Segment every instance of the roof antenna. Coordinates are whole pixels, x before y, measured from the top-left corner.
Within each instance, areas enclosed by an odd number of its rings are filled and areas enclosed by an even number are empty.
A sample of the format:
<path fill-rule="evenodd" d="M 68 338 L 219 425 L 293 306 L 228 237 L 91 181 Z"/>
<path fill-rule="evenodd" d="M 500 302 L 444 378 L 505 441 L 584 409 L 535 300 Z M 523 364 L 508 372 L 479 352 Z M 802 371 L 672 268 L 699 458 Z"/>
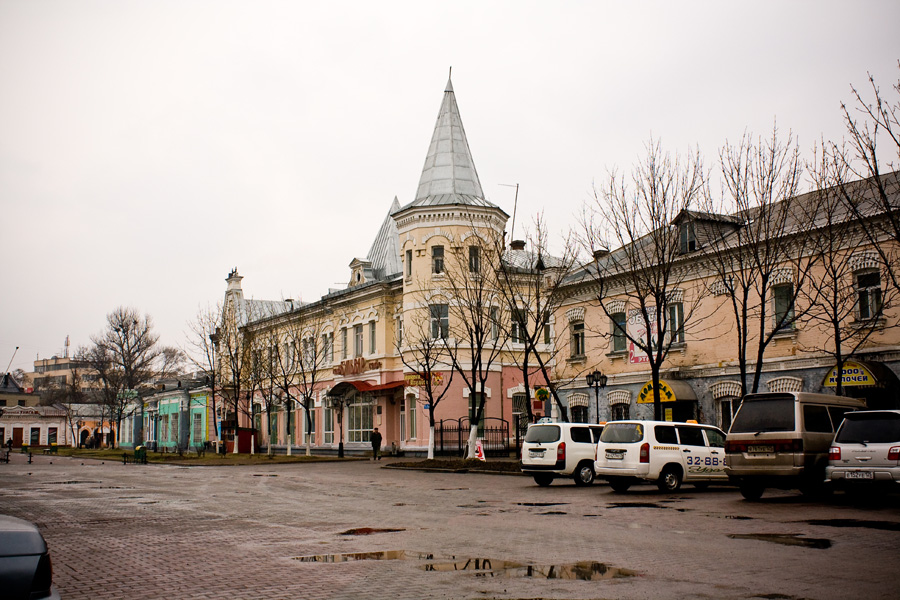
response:
<path fill-rule="evenodd" d="M 514 231 L 515 222 L 516 216 L 517 204 L 517 200 L 519 188 L 519 184 L 497 184 L 506 187 L 515 187 L 516 189 L 514 201 L 514 209 L 512 219 L 511 231 L 510 236 L 511 241 L 515 240 Z"/>
<path fill-rule="evenodd" d="M 9 372 L 9 369 L 17 352 L 19 348 L 20 347 L 16 346 L 13 354 L 10 360 L 5 372 Z"/>
<path fill-rule="evenodd" d="M 449 67 L 449 71 L 448 78 L 451 79 L 452 79 L 452 66 Z"/>

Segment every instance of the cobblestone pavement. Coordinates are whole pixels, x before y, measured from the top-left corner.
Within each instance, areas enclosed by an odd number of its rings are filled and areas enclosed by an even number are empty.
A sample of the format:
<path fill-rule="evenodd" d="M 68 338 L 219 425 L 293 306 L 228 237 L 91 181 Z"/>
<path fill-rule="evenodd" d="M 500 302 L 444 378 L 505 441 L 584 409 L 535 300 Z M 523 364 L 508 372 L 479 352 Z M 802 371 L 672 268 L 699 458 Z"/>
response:
<path fill-rule="evenodd" d="M 839 494 L 818 504 L 788 492 L 769 492 L 760 503 L 747 503 L 733 488 L 685 489 L 676 494 L 663 494 L 648 486 L 636 486 L 628 494 L 615 494 L 604 484 L 582 489 L 563 481 L 543 489 L 525 477 L 384 469 L 372 461 L 237 467 L 184 467 L 116 464 L 70 458 L 35 456 L 33 465 L 14 453 L 10 464 L 0 464 L 0 511 L 37 522 L 51 548 L 55 581 L 64 598 L 338 599 L 503 598 L 768 598 L 795 599 L 896 598 L 900 565 L 900 510 L 897 496 L 873 504 Z M 406 551 L 349 562 L 306 562 L 299 557 L 383 551 Z M 571 574 L 565 565 L 588 562 L 574 571 L 582 577 L 624 569 L 617 577 L 605 579 L 548 579 L 545 574 Z M 481 571 L 461 570 L 468 559 L 477 559 Z M 343 535 L 361 527 L 399 531 L 358 531 L 369 535 Z M 511 563 L 534 566 L 529 578 L 527 568 L 513 570 Z"/>

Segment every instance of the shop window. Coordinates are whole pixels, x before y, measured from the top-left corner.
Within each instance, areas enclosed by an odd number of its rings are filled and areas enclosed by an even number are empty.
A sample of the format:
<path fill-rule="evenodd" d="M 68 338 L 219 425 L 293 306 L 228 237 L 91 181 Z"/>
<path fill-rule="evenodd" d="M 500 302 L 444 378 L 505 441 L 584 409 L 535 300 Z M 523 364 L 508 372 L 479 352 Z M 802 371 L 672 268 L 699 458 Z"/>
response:
<path fill-rule="evenodd" d="M 404 442 L 407 438 L 406 429 L 406 407 L 408 399 L 411 403 L 413 396 L 410 395 L 407 399 L 401 398 L 399 412 L 400 410 L 400 440 Z"/>
<path fill-rule="evenodd" d="M 373 427 L 373 405 L 369 402 L 358 402 L 348 406 L 348 425 L 347 430 L 349 442 L 365 442 L 369 441 Z"/>
<path fill-rule="evenodd" d="M 34 427 L 30 429 L 30 445 L 35 446 L 40 445 L 40 428 Z"/>
<path fill-rule="evenodd" d="M 778 330 L 791 330 L 794 316 L 793 297 L 793 283 L 786 283 L 773 286 L 774 314 L 774 327 Z"/>
<path fill-rule="evenodd" d="M 611 405 L 611 420 L 625 420 L 629 419 L 630 405 L 623 403 L 618 404 Z"/>
<path fill-rule="evenodd" d="M 878 318 L 881 314 L 882 310 L 882 295 L 880 273 L 876 271 L 869 271 L 855 274 L 857 293 L 857 311 L 859 320 L 866 320 Z"/>
<path fill-rule="evenodd" d="M 723 431 L 728 432 L 733 421 L 734 414 L 736 413 L 740 405 L 740 399 L 737 397 L 728 397 L 720 400 L 719 403 L 719 426 Z"/>
<path fill-rule="evenodd" d="M 334 410 L 328 406 L 326 406 L 323 411 L 323 425 L 324 443 L 331 444 L 334 442 Z"/>
<path fill-rule="evenodd" d="M 432 246 L 432 274 L 442 274 L 444 271 L 444 246 Z"/>
<path fill-rule="evenodd" d="M 57 443 L 58 432 L 58 428 L 54 427 L 50 427 L 48 430 L 48 445 L 51 445 Z"/>
<path fill-rule="evenodd" d="M 572 422 L 583 423 L 588 423 L 588 406 L 574 406 L 570 409 L 572 414 L 570 415 Z"/>
<path fill-rule="evenodd" d="M 570 354 L 572 358 L 577 358 L 585 356 L 585 340 L 584 321 L 576 321 L 571 323 L 570 324 L 571 335 L 570 348 Z"/>
<path fill-rule="evenodd" d="M 429 306 L 430 311 L 431 331 L 431 335 L 432 339 L 447 339 L 449 332 L 449 304 L 433 304 Z"/>
<path fill-rule="evenodd" d="M 626 312 L 616 312 L 610 314 L 612 342 L 612 352 L 626 352 Z"/>
<path fill-rule="evenodd" d="M 414 396 L 409 396 L 408 410 L 409 426 L 409 439 L 413 440 L 417 439 L 417 432 L 416 411 L 417 403 Z"/>

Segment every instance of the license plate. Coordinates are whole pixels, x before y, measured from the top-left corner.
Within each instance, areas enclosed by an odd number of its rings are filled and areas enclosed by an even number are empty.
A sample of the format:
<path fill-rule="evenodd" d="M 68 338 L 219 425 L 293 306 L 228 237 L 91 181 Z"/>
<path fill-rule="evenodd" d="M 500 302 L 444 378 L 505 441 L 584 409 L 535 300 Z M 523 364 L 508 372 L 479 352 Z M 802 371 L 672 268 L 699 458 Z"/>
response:
<path fill-rule="evenodd" d="M 850 471 L 845 474 L 845 479 L 873 479 L 873 473 L 868 471 Z"/>
<path fill-rule="evenodd" d="M 774 445 L 757 445 L 748 447 L 748 452 L 752 454 L 765 454 L 774 453 Z"/>
<path fill-rule="evenodd" d="M 544 453 L 544 451 L 540 451 L 530 450 L 529 453 L 529 457 L 534 458 L 538 458 L 543 457 Z"/>
<path fill-rule="evenodd" d="M 618 453 L 614 452 L 606 451 L 605 455 L 607 459 L 612 460 L 622 460 L 624 457 L 624 453 Z"/>

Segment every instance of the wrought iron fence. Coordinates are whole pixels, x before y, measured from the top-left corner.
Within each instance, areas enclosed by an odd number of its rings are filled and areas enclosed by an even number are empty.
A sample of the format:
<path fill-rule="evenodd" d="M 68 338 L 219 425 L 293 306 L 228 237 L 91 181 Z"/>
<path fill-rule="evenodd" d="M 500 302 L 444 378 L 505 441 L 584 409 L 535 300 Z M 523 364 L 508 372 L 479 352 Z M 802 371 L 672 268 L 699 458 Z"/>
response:
<path fill-rule="evenodd" d="M 447 419 L 438 422 L 435 433 L 435 455 L 465 457 L 470 429 L 468 416 L 457 420 Z M 482 446 L 485 456 L 500 457 L 508 457 L 510 452 L 509 422 L 503 419 L 492 417 L 485 417 L 483 427 L 479 427 L 478 437 L 482 439 Z"/>

